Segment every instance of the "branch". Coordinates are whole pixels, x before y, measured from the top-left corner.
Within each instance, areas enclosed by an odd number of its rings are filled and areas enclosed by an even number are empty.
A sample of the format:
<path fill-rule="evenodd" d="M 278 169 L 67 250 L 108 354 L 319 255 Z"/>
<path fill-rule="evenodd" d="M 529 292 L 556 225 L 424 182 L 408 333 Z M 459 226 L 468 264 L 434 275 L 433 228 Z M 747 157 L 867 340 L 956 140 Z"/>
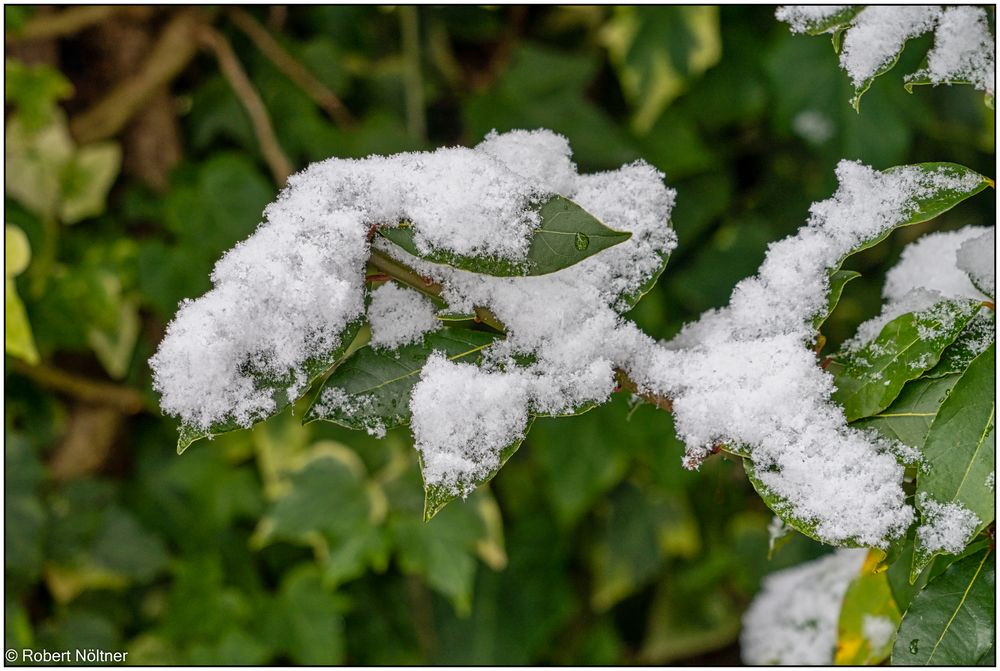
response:
<path fill-rule="evenodd" d="M 119 409 L 122 413 L 132 415 L 150 409 L 144 396 L 137 390 L 116 384 L 94 380 L 44 365 L 29 365 L 15 359 L 11 365 L 15 372 L 25 376 L 42 386 L 86 402 L 111 406 Z"/>
<path fill-rule="evenodd" d="M 209 14 L 198 9 L 186 9 L 176 13 L 160 34 L 150 53 L 136 73 L 119 84 L 92 107 L 73 118 L 70 123 L 72 134 L 81 144 L 109 138 L 117 134 L 137 112 L 144 107 L 156 91 L 167 84 L 182 71 L 198 51 L 194 38 L 196 29 L 209 18 Z"/>
<path fill-rule="evenodd" d="M 249 14 L 240 8 L 229 8 L 228 15 L 233 22 L 277 68 L 299 87 L 343 129 L 350 129 L 354 124 L 354 119 L 336 94 L 326 86 L 304 66 L 287 52 L 268 31 Z"/>
<path fill-rule="evenodd" d="M 255 88 L 240 64 L 228 40 L 212 27 L 205 25 L 198 31 L 198 39 L 214 52 L 224 76 L 244 106 L 249 115 L 263 155 L 279 188 L 284 187 L 288 177 L 293 171 L 291 164 L 279 144 L 266 108 Z"/>
<path fill-rule="evenodd" d="M 420 275 L 403 263 L 391 257 L 379 249 L 371 248 L 369 263 L 378 270 L 392 278 L 431 297 L 439 298 L 443 290 L 442 285 Z M 616 369 L 617 382 L 619 387 L 632 393 L 660 409 L 668 412 L 672 410 L 671 399 L 648 392 L 640 391 L 638 386 L 622 369 Z M 506 333 L 506 327 L 492 312 L 484 308 L 475 307 L 475 315 L 479 321 L 502 333 Z"/>
<path fill-rule="evenodd" d="M 420 52 L 418 7 L 410 5 L 403 5 L 398 8 L 400 20 L 404 66 L 404 89 L 408 131 L 413 137 L 422 139 L 426 137 L 426 120 L 424 106 L 424 96 Z"/>
<path fill-rule="evenodd" d="M 36 15 L 27 20 L 21 29 L 16 32 L 7 32 L 4 39 L 10 43 L 40 40 L 70 36 L 99 23 L 118 13 L 129 13 L 139 17 L 146 17 L 154 11 L 152 7 L 144 6 L 120 6 L 96 5 L 90 6 L 71 7 L 57 13 Z"/>

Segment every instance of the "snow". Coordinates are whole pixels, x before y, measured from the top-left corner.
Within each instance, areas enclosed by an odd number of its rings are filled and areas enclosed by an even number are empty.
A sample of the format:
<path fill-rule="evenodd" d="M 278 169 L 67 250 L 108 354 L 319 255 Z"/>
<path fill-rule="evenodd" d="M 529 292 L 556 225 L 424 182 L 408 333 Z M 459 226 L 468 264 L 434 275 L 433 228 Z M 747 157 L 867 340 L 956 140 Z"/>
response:
<path fill-rule="evenodd" d="M 841 66 L 849 75 L 856 88 L 876 75 L 880 69 L 893 62 L 907 41 L 932 29 L 941 13 L 939 6 L 912 6 L 868 6 L 856 16 L 844 37 L 840 60 Z"/>
<path fill-rule="evenodd" d="M 918 499 L 922 515 L 922 523 L 917 529 L 917 537 L 928 553 L 943 552 L 957 554 L 962 551 L 980 524 L 980 519 L 974 513 L 958 502 L 938 502 L 923 491 Z"/>
<path fill-rule="evenodd" d="M 793 117 L 792 126 L 795 133 L 810 143 L 816 145 L 821 145 L 833 137 L 835 129 L 833 122 L 826 114 L 815 110 L 804 110 Z"/>
<path fill-rule="evenodd" d="M 441 486 L 462 496 L 470 493 L 476 480 L 499 468 L 502 449 L 523 437 L 528 421 L 527 404 L 528 384 L 522 373 L 486 372 L 471 364 L 454 362 L 436 353 L 426 363 L 411 396 L 412 424 L 418 452 L 422 455 L 425 484 Z"/>
<path fill-rule="evenodd" d="M 848 8 L 849 6 L 826 5 L 820 6 L 812 5 L 804 6 L 783 6 L 776 8 L 776 19 L 789 23 L 792 32 L 799 33 L 806 32 L 814 22 L 829 18 Z M 832 32 L 832 28 L 826 32 Z"/>
<path fill-rule="evenodd" d="M 957 267 L 966 273 L 975 285 L 990 297 L 995 296 L 995 281 L 996 253 L 995 227 L 990 227 L 979 235 L 962 242 L 956 253 Z"/>
<path fill-rule="evenodd" d="M 744 615 L 740 643 L 744 663 L 752 665 L 832 665 L 837 637 L 837 624 L 844 595 L 852 579 L 859 574 L 866 555 L 864 549 L 841 549 L 816 560 L 774 573 L 765 578 L 761 589 Z"/>
<path fill-rule="evenodd" d="M 874 651 L 881 650 L 889 643 L 896 631 L 897 627 L 891 618 L 884 616 L 877 616 L 865 614 L 862 620 L 862 634 L 869 644 L 870 649 Z"/>
<path fill-rule="evenodd" d="M 886 324 L 897 317 L 907 313 L 925 311 L 944 300 L 966 298 L 984 300 L 988 297 L 978 290 L 969 279 L 969 275 L 958 267 L 958 251 L 966 244 L 992 234 L 992 228 L 969 226 L 956 231 L 930 233 L 905 246 L 898 263 L 887 274 L 883 292 L 885 303 L 879 315 L 861 324 L 853 338 L 844 345 L 848 349 L 855 349 L 874 339 Z M 992 267 L 993 250 L 991 246 L 987 253 Z"/>
<path fill-rule="evenodd" d="M 390 282 L 380 286 L 371 293 L 371 303 L 368 310 L 368 317 L 371 327 L 371 346 L 376 349 L 395 349 L 401 346 L 419 342 L 425 334 L 437 330 L 441 325 L 436 316 L 434 305 L 430 300 L 415 290 Z"/>
<path fill-rule="evenodd" d="M 908 79 L 927 79 L 933 84 L 957 82 L 969 82 L 977 89 L 993 95 L 995 75 L 995 40 L 990 32 L 987 14 L 983 8 L 968 6 L 946 8 L 941 15 L 935 34 L 934 46 L 928 54 L 927 67 L 911 75 Z"/>
<path fill-rule="evenodd" d="M 995 40 L 990 31 L 987 13 L 983 8 L 969 6 L 951 7 L 907 5 L 903 6 L 867 6 L 851 20 L 844 36 L 840 60 L 841 67 L 848 73 L 855 87 L 860 87 L 887 67 L 891 67 L 907 41 L 933 30 L 935 43 L 927 56 L 927 67 L 907 76 L 907 81 L 927 81 L 934 85 L 955 82 L 967 82 L 991 96 L 994 92 L 995 66 Z M 813 21 L 831 17 L 846 7 L 842 6 L 784 6 L 776 10 L 776 18 L 787 23 L 793 33 L 805 33 Z M 836 28 L 832 27 L 825 32 L 833 32 Z"/>
<path fill-rule="evenodd" d="M 479 147 L 316 163 L 292 178 L 253 236 L 230 251 L 215 267 L 212 290 L 200 299 L 184 303 L 151 363 L 164 410 L 201 429 L 225 419 L 247 426 L 275 407 L 270 390 L 257 388 L 255 375 L 282 380 L 292 398 L 306 390 L 305 362 L 336 348 L 345 325 L 365 314 L 364 267 L 372 245 L 441 284 L 445 312 L 468 313 L 475 307 L 487 309 L 506 327 L 507 336 L 483 350 L 480 364 L 458 363 L 435 353 L 428 359 L 410 396 L 411 426 L 427 483 L 461 496 L 498 468 L 504 448 L 522 439 L 532 415 L 567 415 L 607 400 L 617 386 L 616 370 L 624 370 L 640 389 L 672 400 L 677 432 L 687 445 L 685 464 L 694 467 L 720 443 L 748 453 L 778 512 L 795 517 L 822 541 L 884 547 L 908 528 L 914 516 L 902 489 L 903 472 L 893 443 L 847 426 L 841 409 L 830 400 L 833 378 L 819 367 L 812 349 L 813 318 L 825 309 L 829 272 L 851 249 L 905 221 L 918 207 L 918 200 L 945 188 L 972 189 L 980 178 L 908 168 L 879 171 L 845 160 L 836 167 L 840 186 L 830 199 L 812 205 L 808 222 L 797 234 L 771 245 L 758 274 L 737 284 L 728 305 L 687 326 L 671 343 L 657 343 L 623 316 L 677 243 L 669 222 L 675 196 L 658 171 L 641 161 L 598 174 L 577 175 L 566 139 L 548 131 L 490 134 Z M 630 239 L 555 273 L 525 277 L 493 277 L 421 260 L 378 236 L 369 244 L 371 229 L 409 223 L 420 248 L 522 261 L 537 222 L 537 204 L 558 191 L 614 229 L 632 232 Z M 371 292 L 372 347 L 393 348 L 415 340 L 437 325 L 430 302 L 393 282 Z M 356 413 L 367 401 L 330 388 L 319 399 L 321 407 Z M 385 429 L 376 422 L 367 428 L 378 436 Z"/>
<path fill-rule="evenodd" d="M 812 205 L 808 223 L 797 234 L 772 244 L 757 276 L 742 281 L 735 288 L 729 305 L 685 327 L 673 342 L 648 352 L 649 359 L 626 369 L 644 388 L 672 398 L 677 433 L 687 444 L 688 463 L 697 464 L 718 444 L 738 446 L 749 453 L 761 482 L 783 502 L 781 512 L 795 516 L 813 528 L 817 538 L 836 545 L 852 540 L 868 546 L 886 547 L 888 539 L 902 535 L 914 517 L 902 488 L 903 469 L 896 461 L 894 444 L 847 426 L 841 409 L 830 401 L 833 378 L 819 367 L 811 349 L 813 316 L 825 309 L 828 268 L 836 265 L 849 250 L 906 220 L 917 207 L 917 201 L 941 188 L 974 188 L 978 177 L 960 178 L 944 170 L 927 173 L 911 167 L 879 173 L 858 163 L 842 161 L 836 170 L 840 185 L 832 198 Z"/>

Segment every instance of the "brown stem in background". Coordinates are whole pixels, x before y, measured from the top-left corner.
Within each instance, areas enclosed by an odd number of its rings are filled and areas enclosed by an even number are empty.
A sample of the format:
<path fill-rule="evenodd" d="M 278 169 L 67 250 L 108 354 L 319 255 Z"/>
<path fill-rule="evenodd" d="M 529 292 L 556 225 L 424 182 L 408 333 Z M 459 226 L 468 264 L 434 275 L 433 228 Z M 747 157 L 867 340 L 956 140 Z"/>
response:
<path fill-rule="evenodd" d="M 218 61 L 224 76 L 245 108 L 249 115 L 263 155 L 279 188 L 285 186 L 288 177 L 293 171 L 292 165 L 280 146 L 264 103 L 240 64 L 228 40 L 220 33 L 210 26 L 204 25 L 198 32 L 199 41 L 212 50 Z"/>
<path fill-rule="evenodd" d="M 253 16 L 241 9 L 234 7 L 228 10 L 227 14 L 232 21 L 277 68 L 299 87 L 343 129 L 350 129 L 354 124 L 354 119 L 336 94 L 324 84 L 303 65 L 292 57 L 277 41 Z"/>
<path fill-rule="evenodd" d="M 149 16 L 155 9 L 147 6 L 120 6 L 97 5 L 87 6 L 71 7 L 55 13 L 32 16 L 18 32 L 6 32 L 5 40 L 9 42 L 44 40 L 69 36 L 102 22 L 117 13 L 128 13 L 139 16 Z"/>
<path fill-rule="evenodd" d="M 197 51 L 197 45 L 194 38 L 196 30 L 209 18 L 209 14 L 200 9 L 192 8 L 177 12 L 162 31 L 148 56 L 135 74 L 120 83 L 95 105 L 73 118 L 70 123 L 71 132 L 79 142 L 84 143 L 105 139 L 116 135 L 138 111 L 144 107 L 154 93 L 171 81 L 186 67 Z"/>
<path fill-rule="evenodd" d="M 14 359 L 11 366 L 14 371 L 49 389 L 66 394 L 82 401 L 115 407 L 124 414 L 133 415 L 149 409 L 146 398 L 137 390 L 116 384 L 94 380 L 47 366 L 43 364 L 33 366 Z"/>
<path fill-rule="evenodd" d="M 424 278 L 407 266 L 378 249 L 372 247 L 369 263 L 378 270 L 396 280 L 429 296 L 439 298 L 443 290 L 442 285 Z M 638 385 L 622 369 L 616 369 L 617 382 L 619 387 L 632 393 L 660 409 L 668 412 L 672 410 L 671 399 L 640 390 Z M 475 307 L 475 316 L 477 320 L 502 333 L 506 333 L 506 327 L 492 312 L 484 308 Z"/>

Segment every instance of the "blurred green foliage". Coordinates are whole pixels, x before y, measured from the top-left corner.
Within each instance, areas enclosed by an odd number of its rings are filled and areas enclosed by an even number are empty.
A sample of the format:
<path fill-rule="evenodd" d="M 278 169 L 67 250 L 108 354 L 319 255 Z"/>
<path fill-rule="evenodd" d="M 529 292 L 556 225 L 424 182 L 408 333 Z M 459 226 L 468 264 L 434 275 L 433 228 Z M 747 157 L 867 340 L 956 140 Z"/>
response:
<path fill-rule="evenodd" d="M 78 147 L 66 130 L 66 113 L 79 112 L 77 70 L 7 62 L 6 235 L 26 238 L 31 262 L 18 274 L 7 259 L 5 474 L 5 647 L 128 649 L 130 663 L 456 664 L 737 662 L 738 618 L 765 574 L 825 551 L 799 535 L 768 556 L 768 513 L 736 462 L 717 455 L 694 473 L 683 470 L 670 415 L 622 398 L 577 418 L 537 420 L 523 447 L 489 486 L 423 524 L 420 473 L 405 429 L 378 440 L 319 422 L 303 427 L 290 411 L 258 427 L 200 443 L 178 458 L 174 422 L 157 414 L 147 363 L 179 301 L 208 290 L 210 270 L 223 251 L 251 233 L 276 192 L 248 115 L 209 53 L 199 55 L 170 87 L 180 116 L 183 157 L 161 192 L 121 166 L 118 139 Z M 341 129 L 221 14 L 215 26 L 229 38 L 272 118 L 280 145 L 297 168 L 319 159 L 476 143 L 490 130 L 545 126 L 568 136 L 581 171 L 605 170 L 642 157 L 659 168 L 679 195 L 673 223 L 681 241 L 661 281 L 631 314 L 649 334 L 667 338 L 704 310 L 724 304 L 736 282 L 755 271 L 769 245 L 803 223 L 810 203 L 832 193 L 837 160 L 858 159 L 877 167 L 946 159 L 992 174 L 993 115 L 969 87 L 923 89 L 907 95 L 895 73 L 877 79 L 859 116 L 848 104 L 852 89 L 825 40 L 792 36 L 767 7 L 678 8 L 512 7 L 420 7 L 418 52 L 404 54 L 396 9 L 326 6 L 252 10 L 286 50 L 343 100 L 357 124 Z M 882 277 L 904 243 L 930 228 L 991 222 L 993 199 L 981 196 L 927 225 L 906 229 L 850 262 L 864 277 L 849 284 L 825 330 L 830 352 L 879 306 Z M 12 292 L 30 323 L 29 340 L 11 343 Z M 894 73 L 913 71 L 927 46 L 916 40 Z M 427 134 L 408 125 L 407 106 L 425 107 Z M 32 13 L 5 7 L 9 30 L 29 24 Z M 114 393 L 83 394 L 79 380 L 116 385 Z M 419 58 L 421 101 L 406 85 Z M 57 52 L 70 59 L 78 37 L 60 39 Z M 123 411 L 120 395 L 143 408 Z"/>

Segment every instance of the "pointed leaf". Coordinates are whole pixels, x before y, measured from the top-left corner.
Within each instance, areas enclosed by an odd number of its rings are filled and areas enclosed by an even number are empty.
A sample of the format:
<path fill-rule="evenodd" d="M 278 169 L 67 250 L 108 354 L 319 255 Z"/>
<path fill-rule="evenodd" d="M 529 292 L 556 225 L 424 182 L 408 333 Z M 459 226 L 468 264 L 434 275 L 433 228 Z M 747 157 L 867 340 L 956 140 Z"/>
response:
<path fill-rule="evenodd" d="M 308 384 L 300 390 L 300 395 L 304 393 L 332 366 L 338 361 L 351 345 L 364 323 L 363 319 L 359 318 L 348 324 L 341 333 L 339 344 L 331 351 L 308 360 L 303 365 L 300 370 L 277 379 L 260 375 L 256 377 L 256 388 L 269 390 L 275 403 L 274 410 L 255 418 L 255 422 L 261 421 L 280 412 L 298 399 L 288 397 L 288 390 L 296 381 L 297 373 L 304 375 Z M 206 430 L 184 424 L 180 425 L 177 447 L 178 454 L 182 454 L 191 444 L 201 439 L 240 429 L 247 428 L 228 419 L 217 422 Z"/>
<path fill-rule="evenodd" d="M 95 216 L 104 211 L 107 195 L 120 170 L 122 157 L 119 144 L 111 142 L 104 142 L 84 146 L 79 149 L 73 159 L 64 169 L 62 176 L 61 198 L 59 217 L 65 224 L 72 224 L 89 217 Z"/>
<path fill-rule="evenodd" d="M 892 665 L 974 665 L 994 646 L 995 632 L 995 557 L 991 548 L 987 548 L 951 565 L 940 575 L 929 582 L 926 588 L 914 598 L 903 618 L 892 653 Z"/>
<path fill-rule="evenodd" d="M 899 394 L 905 382 L 917 378 L 936 364 L 945 348 L 953 342 L 981 307 L 980 302 L 969 300 L 951 300 L 940 302 L 921 312 L 904 314 L 889 322 L 875 339 L 860 349 L 839 356 L 827 369 L 833 373 L 837 388 L 832 398 L 843 406 L 848 421 L 870 416 L 888 407 Z"/>
<path fill-rule="evenodd" d="M 526 260 L 521 263 L 499 258 L 462 256 L 443 250 L 437 250 L 422 255 L 418 248 L 414 229 L 405 223 L 395 228 L 380 229 L 379 233 L 408 252 L 425 260 L 448 265 L 473 272 L 497 276 L 523 276 L 548 274 L 573 265 L 607 248 L 623 242 L 631 237 L 631 233 L 611 230 L 574 202 L 561 196 L 553 196 L 538 207 L 542 225 L 534 232 Z"/>
<path fill-rule="evenodd" d="M 532 424 L 534 417 L 529 416 L 527 425 L 524 430 L 524 435 L 503 448 L 501 452 L 498 466 L 484 477 L 470 482 L 460 482 L 454 487 L 444 487 L 437 485 L 425 485 L 425 498 L 423 518 L 425 522 L 431 520 L 449 503 L 459 497 L 463 498 L 478 487 L 492 480 L 509 459 L 520 447 Z M 421 471 L 423 471 L 423 463 L 421 459 Z"/>
<path fill-rule="evenodd" d="M 983 352 L 991 343 L 995 342 L 996 329 L 994 312 L 990 310 L 981 310 L 969 323 L 965 329 L 951 345 L 944 350 L 937 365 L 925 373 L 924 377 L 941 377 L 964 372 L 973 360 Z"/>
<path fill-rule="evenodd" d="M 430 355 L 436 351 L 444 353 L 450 360 L 472 362 L 480 360 L 483 350 L 494 342 L 499 336 L 487 332 L 458 328 L 444 328 L 438 331 L 427 334 L 420 343 L 400 347 L 395 350 L 377 350 L 369 346 L 361 348 L 336 369 L 323 384 L 305 415 L 305 421 L 326 420 L 349 428 L 377 432 L 408 423 L 410 418 L 409 398 L 413 387 L 419 379 L 419 374 Z"/>
<path fill-rule="evenodd" d="M 905 219 L 888 230 L 857 245 L 841 259 L 831 272 L 839 269 L 845 260 L 851 256 L 874 246 L 887 238 L 895 229 L 931 220 L 949 210 L 968 198 L 980 192 L 992 184 L 991 180 L 959 164 L 944 162 L 930 162 L 890 168 L 883 172 L 890 173 L 895 171 L 916 169 L 929 175 L 950 177 L 953 184 L 965 184 L 965 180 L 971 176 L 977 177 L 979 181 L 967 180 L 970 186 L 958 188 L 941 187 L 930 190 L 924 195 L 913 199 L 911 208 L 907 211 Z"/>
<path fill-rule="evenodd" d="M 842 270 L 836 270 L 830 273 L 828 291 L 827 290 L 828 301 L 826 310 L 818 315 L 813 320 L 813 325 L 814 329 L 819 330 L 823 324 L 833 312 L 839 302 L 846 284 L 851 281 L 862 275 L 856 271 Z"/>
<path fill-rule="evenodd" d="M 925 464 L 917 479 L 917 507 L 923 514 L 926 500 L 932 500 L 940 504 L 959 504 L 978 517 L 979 523 L 970 533 L 967 542 L 995 518 L 995 496 L 989 481 L 995 467 L 995 345 L 991 345 L 983 354 L 976 358 L 957 382 L 939 410 L 928 432 L 923 449 Z M 920 571 L 936 552 L 925 547 L 918 532 L 912 575 Z"/>

